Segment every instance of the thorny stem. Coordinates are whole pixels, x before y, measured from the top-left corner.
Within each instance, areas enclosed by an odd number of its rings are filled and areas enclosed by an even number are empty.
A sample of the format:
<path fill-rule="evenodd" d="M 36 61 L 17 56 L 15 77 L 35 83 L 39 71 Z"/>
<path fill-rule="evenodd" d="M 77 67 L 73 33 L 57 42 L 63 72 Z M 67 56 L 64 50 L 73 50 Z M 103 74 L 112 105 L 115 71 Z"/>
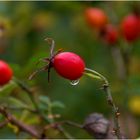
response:
<path fill-rule="evenodd" d="M 127 71 L 125 67 L 125 64 L 123 55 L 120 49 L 121 48 L 119 48 L 116 46 L 112 47 L 111 50 L 112 56 L 116 65 L 118 75 L 121 80 L 125 80 L 126 78 Z"/>
<path fill-rule="evenodd" d="M 107 99 L 107 100 L 109 104 L 112 108 L 114 119 L 114 123 L 115 127 L 113 131 L 114 131 L 116 136 L 117 136 L 118 139 L 121 139 L 120 127 L 118 118 L 120 114 L 118 111 L 118 106 L 117 108 L 113 100 L 109 86 L 109 82 L 108 81 L 104 76 L 97 72 L 93 70 L 86 68 L 85 69 L 85 74 L 91 77 L 95 77 L 96 76 L 100 77 L 100 79 L 104 82 L 103 86 L 103 90 L 106 92 L 107 96 L 106 95 Z"/>

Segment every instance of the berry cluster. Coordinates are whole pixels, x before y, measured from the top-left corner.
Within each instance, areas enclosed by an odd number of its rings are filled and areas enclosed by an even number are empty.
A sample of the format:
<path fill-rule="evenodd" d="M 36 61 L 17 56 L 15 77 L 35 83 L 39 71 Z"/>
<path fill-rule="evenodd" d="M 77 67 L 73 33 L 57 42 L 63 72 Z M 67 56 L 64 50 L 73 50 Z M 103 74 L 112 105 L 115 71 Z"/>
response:
<path fill-rule="evenodd" d="M 113 45 L 114 44 L 118 41 L 119 36 L 122 36 L 126 41 L 130 42 L 134 41 L 140 37 L 140 15 L 135 13 L 131 13 L 124 17 L 121 22 L 119 27 L 117 27 L 109 23 L 108 17 L 107 16 L 103 10 L 98 8 L 90 8 L 92 7 L 85 9 L 85 16 L 87 21 L 91 28 L 97 29 L 100 33 L 101 37 L 109 44 Z"/>

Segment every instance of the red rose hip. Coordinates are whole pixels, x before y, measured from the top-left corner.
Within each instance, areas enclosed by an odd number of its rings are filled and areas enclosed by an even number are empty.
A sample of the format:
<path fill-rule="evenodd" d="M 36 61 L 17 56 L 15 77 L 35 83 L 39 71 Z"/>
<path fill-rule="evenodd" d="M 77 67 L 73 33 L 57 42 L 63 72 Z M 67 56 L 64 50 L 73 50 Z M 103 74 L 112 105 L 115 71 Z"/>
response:
<path fill-rule="evenodd" d="M 85 13 L 86 19 L 90 26 L 93 27 L 100 29 L 104 27 L 106 24 L 108 20 L 108 19 L 104 11 L 98 8 L 90 8 L 86 9 L 86 12 Z"/>
<path fill-rule="evenodd" d="M 135 15 L 131 14 L 127 16 L 123 19 L 123 20 L 121 24 L 121 28 L 122 34 L 125 38 L 127 41 L 133 41 L 138 38 L 139 32 L 139 24 L 138 17 Z"/>
<path fill-rule="evenodd" d="M 118 39 L 118 31 L 116 27 L 112 25 L 111 26 L 110 24 L 106 26 L 104 30 L 103 38 L 107 43 L 112 45 L 116 43 Z"/>
<path fill-rule="evenodd" d="M 76 80 L 78 79 L 83 75 L 85 67 L 85 64 L 81 57 L 74 53 L 70 52 L 64 52 L 57 54 L 54 58 L 52 64 L 57 73 L 63 77 L 66 78 L 70 80 Z"/>
<path fill-rule="evenodd" d="M 1 60 L 0 61 L 0 86 L 2 86 L 8 83 L 11 79 L 13 74 L 12 70 L 9 65 L 5 62 Z"/>

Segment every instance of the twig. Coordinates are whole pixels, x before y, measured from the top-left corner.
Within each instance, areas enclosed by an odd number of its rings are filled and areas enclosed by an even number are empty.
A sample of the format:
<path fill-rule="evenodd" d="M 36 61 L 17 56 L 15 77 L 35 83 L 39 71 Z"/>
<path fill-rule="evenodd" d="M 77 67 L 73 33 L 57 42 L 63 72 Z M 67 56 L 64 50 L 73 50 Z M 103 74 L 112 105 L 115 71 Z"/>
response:
<path fill-rule="evenodd" d="M 112 47 L 111 50 L 112 56 L 116 65 L 117 70 L 119 78 L 122 80 L 126 79 L 127 70 L 126 69 L 124 59 L 122 55 L 122 51 L 121 53 L 120 48 L 116 47 Z"/>
<path fill-rule="evenodd" d="M 33 94 L 31 90 L 29 89 L 27 85 L 26 85 L 22 82 L 14 77 L 13 79 L 16 84 L 23 90 L 27 93 L 32 102 L 37 110 L 38 110 L 38 106 L 34 99 L 32 95 Z"/>
<path fill-rule="evenodd" d="M 73 137 L 60 125 L 58 125 L 57 129 L 62 133 L 63 133 L 64 136 L 69 139 L 73 139 Z"/>
<path fill-rule="evenodd" d="M 69 125 L 79 128 L 81 128 L 82 130 L 83 126 L 83 125 L 77 123 L 67 120 L 66 121 L 62 121 L 63 124 Z"/>
<path fill-rule="evenodd" d="M 64 136 L 69 139 L 73 139 L 71 135 L 65 131 L 65 129 L 61 126 L 64 124 L 73 126 L 79 128 L 83 129 L 83 125 L 77 124 L 77 123 L 66 120 L 67 121 L 55 122 L 44 127 L 44 130 L 46 130 L 50 128 L 55 128 L 61 132 L 61 134 L 62 132 Z"/>
<path fill-rule="evenodd" d="M 116 135 L 118 139 L 121 139 L 120 127 L 118 118 L 120 115 L 119 111 L 118 110 L 118 106 L 117 108 L 113 100 L 109 86 L 110 85 L 105 85 L 104 83 L 103 88 L 103 89 L 107 94 L 107 100 L 109 104 L 112 108 L 112 109 L 114 116 L 114 123 L 115 127 L 114 130 L 113 130 Z"/>
<path fill-rule="evenodd" d="M 2 107 L 0 107 L 0 112 L 8 121 L 9 122 L 15 125 L 21 130 L 28 133 L 29 134 L 37 138 L 40 138 L 40 136 L 37 131 L 30 127 L 31 126 L 26 125 L 22 122 L 16 119 L 13 115 L 6 111 L 6 108 Z"/>
<path fill-rule="evenodd" d="M 105 77 L 99 73 L 93 70 L 86 68 L 85 70 L 85 74 L 86 74 L 91 77 L 93 77 L 95 75 L 99 76 L 102 81 L 104 82 L 103 89 L 106 93 L 107 94 L 106 98 L 107 96 L 107 101 L 112 108 L 112 110 L 114 118 L 114 123 L 115 127 L 114 130 L 113 130 L 118 139 L 121 139 L 120 127 L 118 118 L 120 114 L 118 111 L 118 109 L 115 104 L 113 100 L 109 86 L 109 83 Z"/>

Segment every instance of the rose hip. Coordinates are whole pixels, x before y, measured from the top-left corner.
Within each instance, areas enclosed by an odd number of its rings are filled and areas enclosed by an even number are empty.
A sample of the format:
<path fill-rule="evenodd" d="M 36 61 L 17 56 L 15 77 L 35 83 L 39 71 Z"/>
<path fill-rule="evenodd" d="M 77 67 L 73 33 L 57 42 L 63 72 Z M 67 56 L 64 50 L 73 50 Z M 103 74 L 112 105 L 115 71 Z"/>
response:
<path fill-rule="evenodd" d="M 53 62 L 53 64 L 52 64 L 57 73 L 63 77 L 68 79 L 71 80 L 76 80 L 80 78 L 83 74 L 85 68 L 85 64 L 81 57 L 74 53 L 70 52 L 62 52 L 58 54 L 54 57 Z"/>
<path fill-rule="evenodd" d="M 12 70 L 8 64 L 2 60 L 0 60 L 0 86 L 2 86 L 8 83 L 11 79 L 13 74 Z"/>
<path fill-rule="evenodd" d="M 101 35 L 102 37 L 105 41 L 106 42 L 111 45 L 115 44 L 117 42 L 119 34 L 118 35 L 118 31 L 116 27 L 110 24 L 106 26 L 105 27 L 102 32 Z"/>
<path fill-rule="evenodd" d="M 106 24 L 108 20 L 108 19 L 104 11 L 98 8 L 88 8 L 87 10 L 86 8 L 85 16 L 87 21 L 91 27 L 94 27 L 99 29 L 103 28 Z"/>
<path fill-rule="evenodd" d="M 139 25 L 140 27 L 138 19 L 139 18 L 135 15 L 133 14 L 129 14 L 131 15 L 126 16 L 123 20 L 121 24 L 121 30 L 122 34 L 126 40 L 131 42 L 132 41 L 136 40 L 138 38 L 139 34 Z"/>

